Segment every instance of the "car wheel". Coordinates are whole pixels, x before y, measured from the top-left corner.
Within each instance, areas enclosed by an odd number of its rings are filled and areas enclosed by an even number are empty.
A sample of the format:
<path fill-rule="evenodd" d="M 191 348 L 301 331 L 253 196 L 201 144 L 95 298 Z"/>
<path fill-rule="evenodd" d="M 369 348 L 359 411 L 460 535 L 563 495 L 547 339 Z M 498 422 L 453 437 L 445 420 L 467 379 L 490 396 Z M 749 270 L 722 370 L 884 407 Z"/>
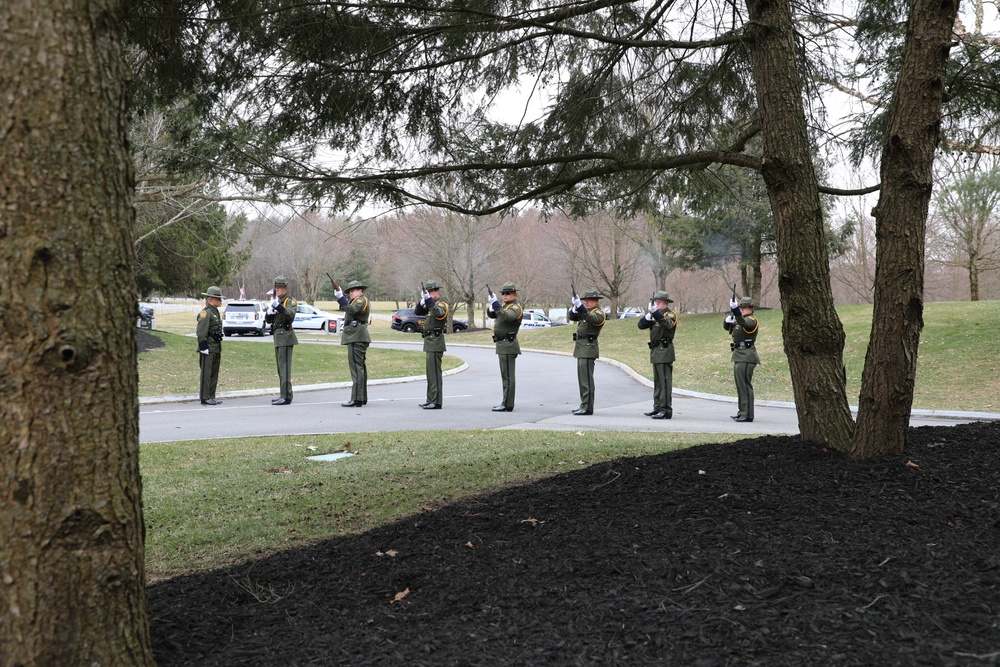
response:
<path fill-rule="evenodd" d="M 407 323 L 402 326 L 402 331 L 405 333 L 412 333 L 416 331 L 416 326 L 411 323 Z"/>
<path fill-rule="evenodd" d="M 452 325 L 456 334 L 457 333 L 465 331 L 467 327 L 463 326 L 459 324 Z"/>

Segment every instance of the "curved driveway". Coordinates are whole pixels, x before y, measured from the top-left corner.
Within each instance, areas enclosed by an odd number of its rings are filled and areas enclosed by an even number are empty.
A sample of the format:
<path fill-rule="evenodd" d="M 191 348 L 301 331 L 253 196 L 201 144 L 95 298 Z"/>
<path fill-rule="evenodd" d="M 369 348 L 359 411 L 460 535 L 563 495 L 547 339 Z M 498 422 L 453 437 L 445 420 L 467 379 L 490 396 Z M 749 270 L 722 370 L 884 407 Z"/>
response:
<path fill-rule="evenodd" d="M 579 405 L 575 359 L 567 355 L 526 351 L 517 360 L 516 410 L 509 413 L 493 413 L 490 408 L 502 400 L 498 361 L 493 348 L 450 344 L 447 353 L 463 360 L 466 366 L 446 374 L 444 381 L 444 409 L 428 411 L 417 406 L 425 400 L 424 377 L 369 382 L 369 402 L 364 408 L 343 408 L 340 403 L 350 399 L 349 383 L 337 383 L 314 388 L 296 387 L 292 406 L 269 405 L 277 390 L 219 393 L 222 406 L 203 406 L 193 397 L 151 397 L 140 399 L 140 443 L 227 437 L 405 430 L 510 429 L 656 431 L 747 434 L 797 434 L 797 418 L 789 403 L 757 402 L 754 423 L 734 423 L 729 416 L 735 413 L 735 398 L 708 397 L 674 389 L 672 420 L 652 420 L 642 414 L 652 408 L 650 382 L 612 363 L 598 363 L 595 373 L 596 392 L 595 413 L 591 416 L 574 416 L 569 412 Z M 919 416 L 916 410 L 910 425 L 951 424 L 978 418 L 971 413 L 957 413 L 947 419 Z M 420 344 L 395 343 L 375 346 L 418 349 Z M 330 353 L 346 355 L 339 345 Z"/>

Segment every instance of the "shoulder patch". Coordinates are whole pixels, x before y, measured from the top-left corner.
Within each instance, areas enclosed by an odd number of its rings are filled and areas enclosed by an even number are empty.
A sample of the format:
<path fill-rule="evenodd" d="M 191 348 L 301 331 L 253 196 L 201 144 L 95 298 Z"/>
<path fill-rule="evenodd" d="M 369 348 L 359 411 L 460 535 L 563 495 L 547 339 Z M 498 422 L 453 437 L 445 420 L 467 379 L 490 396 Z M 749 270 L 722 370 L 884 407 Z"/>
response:
<path fill-rule="evenodd" d="M 207 315 L 207 311 L 204 310 L 199 312 L 197 319 L 199 320 L 204 319 Z"/>

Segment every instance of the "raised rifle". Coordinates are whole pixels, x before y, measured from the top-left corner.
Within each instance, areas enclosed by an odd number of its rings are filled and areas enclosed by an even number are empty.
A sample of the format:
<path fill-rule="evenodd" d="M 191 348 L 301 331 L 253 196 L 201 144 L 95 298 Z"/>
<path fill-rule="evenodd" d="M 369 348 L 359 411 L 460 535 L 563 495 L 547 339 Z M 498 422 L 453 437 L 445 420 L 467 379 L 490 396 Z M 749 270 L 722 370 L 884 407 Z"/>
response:
<path fill-rule="evenodd" d="M 736 301 L 736 283 L 733 284 L 732 293 L 732 301 Z"/>
<path fill-rule="evenodd" d="M 335 290 L 335 291 L 339 291 L 340 287 L 336 281 L 331 277 L 329 273 L 326 273 L 326 274 L 332 285 Z"/>
<path fill-rule="evenodd" d="M 574 298 L 578 298 L 577 292 L 576 292 L 574 284 L 571 281 L 571 289 L 572 295 Z"/>

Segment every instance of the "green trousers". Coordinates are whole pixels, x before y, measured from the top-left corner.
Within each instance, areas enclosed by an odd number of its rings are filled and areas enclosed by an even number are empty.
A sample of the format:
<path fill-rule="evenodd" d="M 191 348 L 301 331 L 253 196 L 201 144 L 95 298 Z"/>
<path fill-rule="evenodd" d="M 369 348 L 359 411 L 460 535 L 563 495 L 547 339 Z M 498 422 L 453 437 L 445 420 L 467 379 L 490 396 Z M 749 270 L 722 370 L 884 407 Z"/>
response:
<path fill-rule="evenodd" d="M 738 362 L 734 364 L 734 376 L 738 394 L 738 416 L 748 419 L 754 419 L 754 392 L 752 382 L 754 370 L 757 364 L 753 363 Z"/>
<path fill-rule="evenodd" d="M 351 399 L 358 402 L 367 403 L 367 378 L 366 355 L 369 343 L 365 342 L 348 343 L 348 359 L 349 367 L 352 379 L 352 390 Z"/>
<path fill-rule="evenodd" d="M 439 405 L 443 405 L 443 381 L 442 364 L 443 352 L 426 352 L 427 403 Z"/>
<path fill-rule="evenodd" d="M 512 355 L 498 354 L 502 383 L 503 397 L 502 404 L 510 410 L 513 409 L 515 401 L 515 372 L 517 355 Z"/>
<path fill-rule="evenodd" d="M 595 391 L 594 378 L 595 358 L 578 358 L 577 362 L 578 380 L 581 400 L 580 409 L 592 412 L 594 407 L 594 401 Z"/>
<path fill-rule="evenodd" d="M 199 353 L 200 375 L 200 387 L 199 394 L 200 400 L 215 399 L 221 360 L 221 351 L 216 353 L 214 352 L 207 355 Z"/>
<path fill-rule="evenodd" d="M 292 372 L 292 359 L 294 346 L 283 346 L 275 348 L 275 352 L 279 381 L 280 396 L 286 400 L 291 401 L 293 397 L 292 384 L 291 380 Z"/>
<path fill-rule="evenodd" d="M 653 364 L 654 385 L 653 400 L 653 409 L 657 412 L 666 412 L 668 417 L 672 416 L 672 363 L 664 363 L 660 364 Z"/>

